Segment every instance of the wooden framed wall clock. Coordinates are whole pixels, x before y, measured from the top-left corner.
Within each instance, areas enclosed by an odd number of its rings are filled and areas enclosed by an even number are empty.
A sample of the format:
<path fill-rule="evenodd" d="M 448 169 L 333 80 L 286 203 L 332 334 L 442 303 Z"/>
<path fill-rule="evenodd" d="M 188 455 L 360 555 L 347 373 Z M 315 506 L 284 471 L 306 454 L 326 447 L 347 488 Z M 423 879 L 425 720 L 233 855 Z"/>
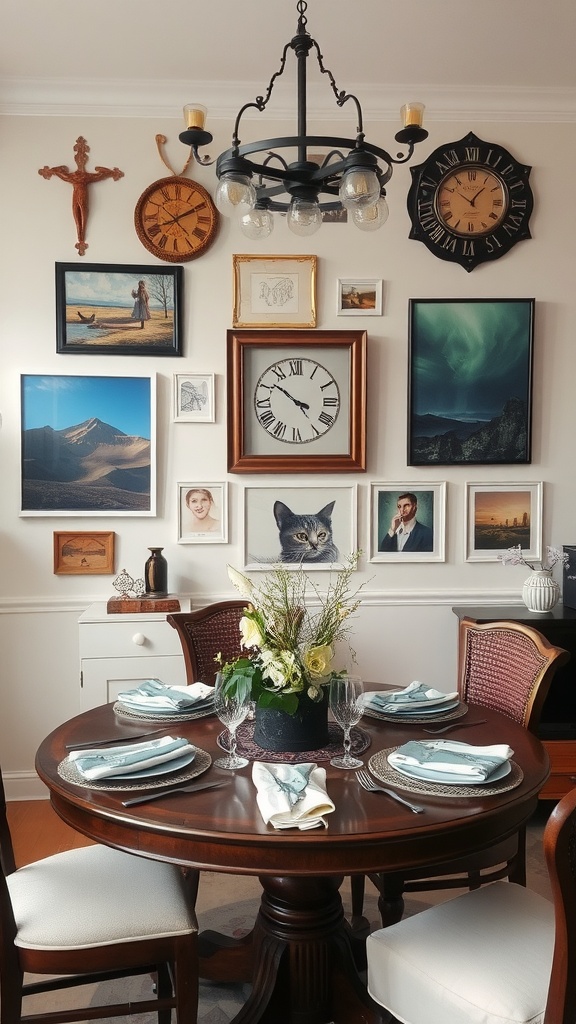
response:
<path fill-rule="evenodd" d="M 531 167 L 520 163 L 503 147 L 484 141 L 471 132 L 463 138 L 437 148 L 423 164 L 411 168 L 412 182 L 408 197 L 408 210 L 413 225 L 409 237 L 422 241 L 437 258 L 458 263 L 470 272 L 480 263 L 497 259 L 506 253 L 520 240 L 530 238 L 529 221 L 533 206 L 533 197 L 529 182 Z"/>
<path fill-rule="evenodd" d="M 363 471 L 366 467 L 366 331 L 289 331 L 279 330 L 228 330 L 228 470 L 236 473 L 297 472 L 323 473 Z"/>
<path fill-rule="evenodd" d="M 207 190 L 196 182 L 188 178 L 174 175 L 154 181 L 140 196 L 135 209 L 134 219 L 136 232 L 140 241 L 151 253 L 161 260 L 169 262 L 186 262 L 201 256 L 215 239 L 218 223 L 218 212 Z"/>

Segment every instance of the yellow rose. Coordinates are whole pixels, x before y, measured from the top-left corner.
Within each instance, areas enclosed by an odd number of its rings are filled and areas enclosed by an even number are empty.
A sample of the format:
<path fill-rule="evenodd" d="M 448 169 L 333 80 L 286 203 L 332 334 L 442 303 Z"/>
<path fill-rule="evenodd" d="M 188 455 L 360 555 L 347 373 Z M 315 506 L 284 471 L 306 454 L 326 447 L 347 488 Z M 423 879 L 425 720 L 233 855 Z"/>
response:
<path fill-rule="evenodd" d="M 251 617 L 243 616 L 240 621 L 239 626 L 241 637 L 241 645 L 246 648 L 258 647 L 262 644 L 263 638 L 258 624 Z"/>
<path fill-rule="evenodd" d="M 333 651 L 330 645 L 327 644 L 309 648 L 305 653 L 303 657 L 303 662 L 307 673 L 313 678 L 319 678 L 328 675 L 331 669 L 331 664 L 333 656 Z"/>

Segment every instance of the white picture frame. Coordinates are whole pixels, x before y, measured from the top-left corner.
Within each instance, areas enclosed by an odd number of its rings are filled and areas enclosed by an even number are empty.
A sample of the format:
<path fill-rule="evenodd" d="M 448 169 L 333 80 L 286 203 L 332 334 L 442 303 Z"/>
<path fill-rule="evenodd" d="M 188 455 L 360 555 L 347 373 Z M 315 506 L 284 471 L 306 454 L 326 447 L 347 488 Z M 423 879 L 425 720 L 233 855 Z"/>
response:
<path fill-rule="evenodd" d="M 357 550 L 357 485 L 295 486 L 248 486 L 244 488 L 244 568 L 248 570 L 266 570 L 279 562 L 288 569 L 297 569 L 301 566 L 311 571 L 327 571 L 343 569 L 349 555 Z M 301 549 L 302 553 L 294 562 L 281 560 L 282 546 L 276 511 L 277 502 L 297 516 L 315 518 L 322 510 L 330 509 L 324 514 L 322 526 L 329 517 L 331 537 L 338 556 L 325 560 L 305 558 L 305 553 L 310 550 L 309 546 Z"/>
<path fill-rule="evenodd" d="M 211 423 L 215 422 L 215 375 L 211 373 L 176 373 L 173 377 L 173 422 L 200 422 Z"/>
<path fill-rule="evenodd" d="M 446 483 L 421 480 L 417 482 L 372 482 L 370 506 L 370 562 L 445 562 L 446 506 Z M 416 513 L 414 519 L 419 528 L 413 527 L 403 550 L 398 549 L 399 542 L 396 529 L 391 536 L 393 518 L 398 512 L 399 502 L 403 499 L 414 505 L 406 495 L 413 495 L 416 499 Z"/>
<path fill-rule="evenodd" d="M 542 517 L 543 487 L 542 482 L 506 482 L 496 481 L 488 483 L 467 482 L 466 486 L 465 527 L 466 561 L 498 561 L 498 555 L 510 547 L 520 544 L 524 557 L 532 561 L 542 561 Z"/>
<path fill-rule="evenodd" d="M 186 481 L 177 483 L 178 518 L 178 544 L 228 543 L 228 487 L 227 482 Z M 195 508 L 193 492 L 196 492 L 197 504 Z"/>
<path fill-rule="evenodd" d="M 337 316 L 381 316 L 383 307 L 383 279 L 371 279 L 339 278 L 337 282 Z"/>

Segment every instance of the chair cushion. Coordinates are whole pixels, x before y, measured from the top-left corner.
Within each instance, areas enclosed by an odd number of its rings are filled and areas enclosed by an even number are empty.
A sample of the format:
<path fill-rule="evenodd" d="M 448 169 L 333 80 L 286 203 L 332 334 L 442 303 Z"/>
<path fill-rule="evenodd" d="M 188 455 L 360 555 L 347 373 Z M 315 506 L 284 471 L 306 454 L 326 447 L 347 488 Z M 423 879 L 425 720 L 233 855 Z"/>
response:
<path fill-rule="evenodd" d="M 374 932 L 367 938 L 368 988 L 372 997 L 405 1024 L 542 1024 L 552 963 L 554 939 L 554 911 L 552 903 L 535 893 L 513 883 L 497 882 L 445 902 L 389 927 Z"/>
<path fill-rule="evenodd" d="M 23 867 L 7 877 L 17 928 L 16 945 L 27 948 L 68 950 L 189 933 L 198 929 L 194 913 L 186 904 L 182 874 L 178 867 L 120 852 L 100 844 L 58 854 Z"/>

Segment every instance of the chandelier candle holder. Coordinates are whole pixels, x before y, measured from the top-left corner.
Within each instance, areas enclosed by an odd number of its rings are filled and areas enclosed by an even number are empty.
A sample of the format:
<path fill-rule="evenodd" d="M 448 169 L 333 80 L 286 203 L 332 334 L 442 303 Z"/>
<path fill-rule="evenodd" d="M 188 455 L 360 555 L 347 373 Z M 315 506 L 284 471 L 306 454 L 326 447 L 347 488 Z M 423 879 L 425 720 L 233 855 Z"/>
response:
<path fill-rule="evenodd" d="M 297 33 L 284 47 L 279 67 L 269 82 L 266 93 L 243 105 L 236 118 L 231 147 L 217 158 L 216 171 L 219 181 L 215 198 L 216 207 L 225 215 L 238 214 L 243 234 L 255 240 L 266 238 L 274 228 L 273 212 L 285 213 L 289 229 L 298 236 L 312 235 L 320 228 L 324 212 L 348 210 L 354 223 L 360 230 L 371 231 L 382 227 L 388 216 L 385 187 L 392 175 L 394 164 L 407 162 L 413 154 L 415 145 L 427 138 L 428 133 L 422 126 L 424 106 L 420 103 L 407 103 L 401 110 L 403 126 L 394 139 L 408 150 L 395 156 L 365 140 L 362 109 L 357 96 L 339 90 L 332 73 L 324 64 L 320 47 L 307 31 L 306 0 L 297 0 L 298 22 Z M 262 112 L 267 108 L 276 80 L 283 74 L 289 50 L 294 52 L 297 62 L 297 135 L 241 144 L 239 127 L 243 116 L 249 108 Z M 307 134 L 307 58 L 312 50 L 315 54 L 320 72 L 327 76 L 339 108 L 349 101 L 355 107 L 357 123 L 354 139 Z M 204 127 L 205 109 L 199 104 L 188 104 L 184 109 L 187 128 L 178 138 L 190 147 L 198 162 L 205 164 L 214 162 L 198 156 L 198 148 L 213 140 Z M 320 159 L 311 159 L 310 152 L 316 157 L 320 149 Z M 286 157 L 278 150 L 291 151 Z"/>

